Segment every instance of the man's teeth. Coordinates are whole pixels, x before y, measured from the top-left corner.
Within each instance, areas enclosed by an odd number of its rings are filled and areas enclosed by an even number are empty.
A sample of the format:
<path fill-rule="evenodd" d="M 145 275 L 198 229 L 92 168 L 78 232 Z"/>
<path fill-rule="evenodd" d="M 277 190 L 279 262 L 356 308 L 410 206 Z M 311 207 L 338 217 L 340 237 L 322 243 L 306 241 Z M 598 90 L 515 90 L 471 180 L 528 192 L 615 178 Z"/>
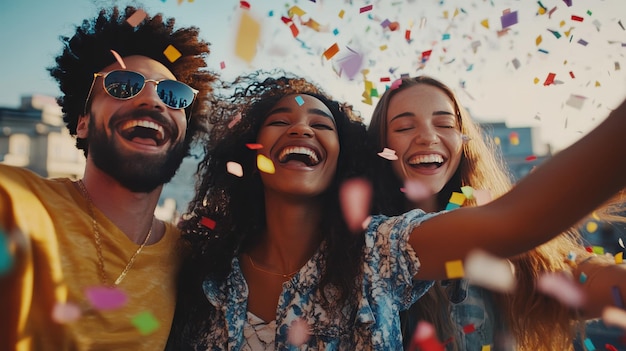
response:
<path fill-rule="evenodd" d="M 318 164 L 319 160 L 316 154 L 312 149 L 304 147 L 298 147 L 294 146 L 292 147 L 288 147 L 282 150 L 282 151 L 279 156 L 279 160 L 282 162 L 285 160 L 288 155 L 293 154 L 300 154 L 308 156 L 311 160 L 312 160 L 313 164 Z"/>
<path fill-rule="evenodd" d="M 444 161 L 443 157 L 441 155 L 435 154 L 431 154 L 429 155 L 420 155 L 416 156 L 411 159 L 410 158 L 409 164 L 413 164 L 432 163 L 443 163 Z"/>
<path fill-rule="evenodd" d="M 156 123 L 151 121 L 145 120 L 130 120 L 125 122 L 122 126 L 121 130 L 126 130 L 131 128 L 140 127 L 155 130 L 157 138 L 159 140 L 163 140 L 165 135 L 163 127 Z"/>

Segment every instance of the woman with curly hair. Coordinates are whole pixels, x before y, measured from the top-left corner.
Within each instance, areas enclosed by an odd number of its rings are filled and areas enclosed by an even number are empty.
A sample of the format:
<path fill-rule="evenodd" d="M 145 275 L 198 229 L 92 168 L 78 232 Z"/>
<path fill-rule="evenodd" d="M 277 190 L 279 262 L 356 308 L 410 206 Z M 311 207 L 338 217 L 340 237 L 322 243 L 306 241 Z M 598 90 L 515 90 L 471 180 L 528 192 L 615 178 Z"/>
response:
<path fill-rule="evenodd" d="M 374 212 L 392 216 L 416 208 L 429 212 L 438 212 L 446 209 L 453 192 L 460 193 L 463 186 L 489 191 L 492 197 L 500 197 L 512 188 L 505 166 L 496 156 L 495 145 L 488 144 L 479 128 L 459 103 L 453 91 L 441 82 L 427 75 L 401 79 L 382 95 L 374 111 L 368 130 L 368 139 L 375 149 L 389 148 L 397 151 L 398 160 L 390 161 L 379 156 L 373 160 L 374 206 Z M 542 274 L 572 270 L 566 257 L 573 254 L 581 261 L 592 256 L 582 248 L 581 238 L 574 229 L 570 229 L 547 243 L 510 259 L 515 269 L 517 283 L 515 291 L 509 294 L 498 293 L 473 285 L 463 279 L 440 281 L 407 311 L 402 313 L 405 347 L 409 347 L 411 336 L 419 320 L 427 320 L 436 326 L 440 340 L 449 341 L 448 350 L 481 351 L 488 345 L 500 350 L 512 335 L 518 350 L 567 350 L 572 348 L 577 313 L 555 299 L 537 291 L 537 279 Z M 410 199 L 401 190 L 406 182 L 418 182 L 428 189 L 428 193 L 417 199 Z M 615 264 L 600 257 L 586 263 L 586 272 Z M 600 298 L 610 302 L 609 289 L 595 281 L 593 287 Z M 599 309 L 591 304 L 583 307 L 584 317 L 599 317 Z M 476 199 L 466 199 L 464 206 L 476 206 Z M 540 194 L 540 203 L 550 195 Z M 605 216 L 609 219 L 609 207 L 605 207 Z M 619 279 L 610 276 L 611 283 Z"/>
<path fill-rule="evenodd" d="M 624 186 L 625 179 L 619 173 L 626 171 L 626 163 L 613 161 L 626 159 L 626 150 L 620 148 L 621 130 L 626 129 L 626 104 L 578 144 L 561 153 L 507 194 L 486 205 L 438 214 L 415 210 L 393 217 L 378 215 L 363 223 L 364 229 L 356 229 L 344 218 L 339 195 L 348 180 L 352 187 L 365 169 L 361 160 L 370 153 L 365 143 L 365 126 L 349 117 L 350 110 L 331 100 L 313 84 L 296 77 L 265 78 L 254 76 L 236 81 L 232 97 L 223 101 L 214 117 L 215 126 L 205 147 L 205 157 L 199 166 L 196 193 L 179 225 L 191 251 L 182 271 L 177 309 L 169 344 L 172 350 L 282 350 L 295 348 L 305 350 L 399 350 L 403 346 L 398 312 L 409 308 L 435 281 L 446 278 L 446 262 L 463 259 L 472 249 L 481 248 L 505 257 L 517 255 L 551 239 Z M 578 160 L 593 156 L 599 161 L 592 175 Z M 568 189 L 589 184 L 596 181 L 592 194 L 573 194 Z M 547 193 L 552 196 L 540 205 L 531 202 L 533 195 Z M 581 177 L 561 179 L 570 172 L 581 173 Z"/>
<path fill-rule="evenodd" d="M 84 151 L 86 162 L 83 178 L 77 181 L 67 178 L 45 179 L 23 168 L 0 165 L 0 238 L 3 252 L 10 248 L 11 269 L 0 277 L 0 300 L 3 307 L 0 316 L 0 350 L 159 350 L 165 346 L 174 312 L 175 296 L 175 278 L 180 262 L 176 247 L 181 234 L 174 225 L 155 218 L 154 213 L 163 187 L 175 174 L 199 132 L 206 131 L 211 85 L 216 76 L 206 70 L 205 59 L 209 52 L 209 44 L 200 39 L 196 27 L 175 29 L 175 19 L 165 19 L 159 14 L 153 17 L 132 7 L 121 8 L 101 9 L 95 18 L 83 22 L 71 37 L 62 37 L 64 48 L 49 71 L 58 82 L 62 95 L 58 100 L 69 133 L 77 138 L 76 147 Z M 177 51 L 181 56 L 175 60 L 166 55 L 166 49 Z M 147 330 L 141 328 L 142 319 L 152 326 Z"/>

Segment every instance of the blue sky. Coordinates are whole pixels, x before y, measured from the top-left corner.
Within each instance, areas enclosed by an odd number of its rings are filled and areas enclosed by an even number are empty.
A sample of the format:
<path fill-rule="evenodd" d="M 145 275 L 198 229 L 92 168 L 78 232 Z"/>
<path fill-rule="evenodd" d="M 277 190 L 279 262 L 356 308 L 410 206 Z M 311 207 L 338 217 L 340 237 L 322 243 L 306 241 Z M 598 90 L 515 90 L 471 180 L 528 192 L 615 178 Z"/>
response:
<path fill-rule="evenodd" d="M 372 106 L 361 102 L 367 80 L 382 94 L 388 84 L 380 78 L 394 80 L 402 74 L 430 74 L 452 86 L 476 119 L 507 122 L 512 126 L 540 126 L 544 140 L 558 149 L 571 143 L 598 123 L 626 96 L 626 32 L 619 23 L 626 27 L 626 0 L 573 0 L 571 8 L 562 0 L 379 0 L 335 0 L 248 0 L 251 9 L 241 9 L 239 0 L 146 0 L 131 3 L 151 13 L 162 12 L 168 17 L 176 17 L 178 25 L 194 25 L 200 27 L 201 35 L 213 45 L 208 65 L 227 79 L 254 69 L 280 67 L 314 79 L 336 98 L 352 103 L 368 119 Z M 0 63 L 0 106 L 16 107 L 22 96 L 36 93 L 54 96 L 59 92 L 46 70 L 61 49 L 59 35 L 71 35 L 76 24 L 95 15 L 97 8 L 114 4 L 125 6 L 129 1 L 73 0 L 18 0 L 2 2 L 0 14 L 3 53 Z M 257 21 L 261 29 L 254 58 L 248 62 L 233 55 L 240 18 L 245 13 Z M 296 40 L 281 19 L 295 5 L 306 14 L 293 19 L 300 32 Z M 506 9 L 517 13 L 518 21 L 502 36 L 500 18 Z M 323 52 L 336 42 L 341 51 L 329 60 L 323 57 Z M 555 84 L 543 86 L 550 72 L 555 74 Z M 392 32 L 385 22 L 397 22 L 399 28 Z M 422 52 L 433 50 L 430 58 L 422 63 Z M 320 23 L 317 29 L 302 23 L 310 20 Z M 358 60 L 357 64 L 344 66 L 349 56 Z M 365 5 L 373 5 L 370 11 L 359 13 Z M 553 13 L 539 15 L 542 6 Z M 345 74 L 352 68 L 356 73 L 351 78 Z M 405 38 L 407 29 L 411 32 L 409 42 Z"/>

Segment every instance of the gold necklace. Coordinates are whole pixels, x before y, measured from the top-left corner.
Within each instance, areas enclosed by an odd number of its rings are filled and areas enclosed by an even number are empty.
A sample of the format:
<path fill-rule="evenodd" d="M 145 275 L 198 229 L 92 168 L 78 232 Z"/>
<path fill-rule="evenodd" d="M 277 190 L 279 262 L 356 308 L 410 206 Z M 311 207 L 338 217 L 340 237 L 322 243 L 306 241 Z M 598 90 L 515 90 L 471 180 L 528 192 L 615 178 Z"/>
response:
<path fill-rule="evenodd" d="M 252 255 L 246 254 L 248 257 L 251 264 L 253 268 L 259 271 L 269 274 L 277 276 L 280 276 L 284 278 L 290 278 L 296 274 L 299 270 L 299 269 L 291 273 L 280 273 L 269 271 L 257 266 L 254 262 L 251 256 Z"/>
<path fill-rule="evenodd" d="M 109 285 L 104 266 L 104 261 L 101 244 L 101 238 L 98 227 L 93 208 L 94 207 L 93 202 L 82 180 L 82 179 L 77 182 L 82 195 L 87 199 L 89 212 L 92 219 L 92 223 L 97 252 L 99 273 L 101 282 L 104 285 Z M 116 279 L 113 285 L 116 286 L 120 284 L 134 263 L 135 259 L 147 243 L 151 235 L 152 232 L 153 222 L 143 242 L 131 257 L 125 268 Z M 153 221 L 154 223 L 154 216 Z"/>

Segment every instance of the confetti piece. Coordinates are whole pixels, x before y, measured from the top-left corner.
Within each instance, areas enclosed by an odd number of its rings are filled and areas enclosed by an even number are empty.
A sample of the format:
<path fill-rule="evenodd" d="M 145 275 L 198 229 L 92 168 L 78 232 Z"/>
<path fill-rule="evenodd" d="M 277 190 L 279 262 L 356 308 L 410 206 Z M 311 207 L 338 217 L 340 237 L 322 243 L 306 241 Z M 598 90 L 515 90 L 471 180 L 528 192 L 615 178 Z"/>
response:
<path fill-rule="evenodd" d="M 470 186 L 464 186 L 460 188 L 462 193 L 467 199 L 473 199 L 473 195 L 474 189 Z"/>
<path fill-rule="evenodd" d="M 604 255 L 605 252 L 604 247 L 600 246 L 593 246 L 592 248 L 592 252 L 598 255 Z"/>
<path fill-rule="evenodd" d="M 457 205 L 462 206 L 466 199 L 465 195 L 462 193 L 456 192 L 452 192 L 449 202 Z"/>
<path fill-rule="evenodd" d="M 239 111 L 231 121 L 230 121 L 228 125 L 228 128 L 231 129 L 242 119 L 241 113 Z"/>
<path fill-rule="evenodd" d="M 556 273 L 548 273 L 541 275 L 538 279 L 537 286 L 538 290 L 555 298 L 565 305 L 576 308 L 582 307 L 584 300 L 584 295 L 581 289 L 573 280 L 562 274 Z"/>
<path fill-rule="evenodd" d="M 518 22 L 518 18 L 517 11 L 513 12 L 511 12 L 503 15 L 502 17 L 501 15 L 501 21 L 502 27 L 503 29 L 511 26 L 517 23 Z"/>
<path fill-rule="evenodd" d="M 530 162 L 537 160 L 537 156 L 533 155 L 530 155 L 525 157 L 525 161 Z"/>
<path fill-rule="evenodd" d="M 397 31 L 399 28 L 399 23 L 396 21 L 392 22 L 391 22 L 388 27 L 391 31 Z"/>
<path fill-rule="evenodd" d="M 489 21 L 488 19 L 484 19 L 484 20 L 480 22 L 481 25 L 487 29 L 489 29 Z"/>
<path fill-rule="evenodd" d="M 511 132 L 509 135 L 509 140 L 510 144 L 516 146 L 520 144 L 519 135 L 517 132 Z"/>
<path fill-rule="evenodd" d="M 242 177 L 243 175 L 243 170 L 242 166 L 238 163 L 236 162 L 230 161 L 226 163 L 227 171 L 227 172 L 234 175 L 238 177 Z"/>
<path fill-rule="evenodd" d="M 447 276 L 448 279 L 463 278 L 464 276 L 464 271 L 463 264 L 462 260 L 455 260 L 453 261 L 448 261 L 445 263 L 445 267 Z"/>
<path fill-rule="evenodd" d="M 608 326 L 616 326 L 623 329 L 626 329 L 626 311 L 616 307 L 611 306 L 607 306 L 603 309 L 601 317 L 604 323 Z"/>
<path fill-rule="evenodd" d="M 147 13 L 142 9 L 138 9 L 128 18 L 127 18 L 126 22 L 133 27 L 135 27 L 138 25 L 147 17 Z"/>
<path fill-rule="evenodd" d="M 435 329 L 429 322 L 423 321 L 419 321 L 413 334 L 411 345 L 411 349 L 417 348 L 424 351 L 445 351 L 444 346 L 437 338 L 436 334 Z"/>
<path fill-rule="evenodd" d="M 265 156 L 261 154 L 257 154 L 257 168 L 264 173 L 273 174 L 275 173 L 275 168 L 273 163 L 270 159 Z"/>
<path fill-rule="evenodd" d="M 9 272 L 13 265 L 13 255 L 11 254 L 9 238 L 1 229 L 0 232 L 0 275 L 4 274 Z"/>
<path fill-rule="evenodd" d="M 472 333 L 476 331 L 475 327 L 473 323 L 463 326 L 463 330 L 464 334 L 468 334 Z"/>
<path fill-rule="evenodd" d="M 579 281 L 581 284 L 586 282 L 587 280 L 587 275 L 583 272 L 582 271 L 579 277 Z"/>
<path fill-rule="evenodd" d="M 589 221 L 586 225 L 585 229 L 586 227 L 587 232 L 592 233 L 596 232 L 596 231 L 598 228 L 598 224 L 594 221 Z"/>
<path fill-rule="evenodd" d="M 396 151 L 392 149 L 386 148 L 384 148 L 381 153 L 380 151 L 377 155 L 388 160 L 398 160 L 398 156 L 396 155 Z"/>
<path fill-rule="evenodd" d="M 566 102 L 566 105 L 575 108 L 579 110 L 583 107 L 585 100 L 586 102 L 586 97 L 585 97 L 578 95 L 570 94 L 570 96 Z"/>
<path fill-rule="evenodd" d="M 341 72 L 345 73 L 345 74 L 351 81 L 360 72 L 363 65 L 364 60 L 363 59 L 364 55 L 355 51 L 348 47 L 349 53 L 344 57 L 339 60 L 338 59 L 338 63 L 341 68 Z"/>
<path fill-rule="evenodd" d="M 335 43 L 324 52 L 323 55 L 327 60 L 329 60 L 339 52 L 339 47 L 337 43 Z"/>
<path fill-rule="evenodd" d="M 542 41 L 542 37 L 540 34 L 535 40 L 536 47 L 537 45 L 538 47 L 541 43 Z"/>
<path fill-rule="evenodd" d="M 373 5 L 366 5 L 368 6 L 361 7 L 359 11 L 359 13 L 362 13 L 370 11 L 373 9 Z"/>
<path fill-rule="evenodd" d="M 127 300 L 127 296 L 122 290 L 112 287 L 96 286 L 85 289 L 85 293 L 92 306 L 97 309 L 102 310 L 110 310 L 119 308 L 126 304 Z"/>
<path fill-rule="evenodd" d="M 396 80 L 391 84 L 390 89 L 394 90 L 395 89 L 399 88 L 402 84 L 402 79 L 398 79 Z"/>
<path fill-rule="evenodd" d="M 299 106 L 301 106 L 305 103 L 304 102 L 303 98 L 299 95 L 295 97 L 295 100 Z"/>
<path fill-rule="evenodd" d="M 584 344 L 587 350 L 590 351 L 594 351 L 597 349 L 591 340 L 592 339 L 587 338 L 584 340 Z"/>
<path fill-rule="evenodd" d="M 509 261 L 495 256 L 481 250 L 472 250 L 466 257 L 464 266 L 465 272 L 465 277 L 473 284 L 492 290 L 504 293 L 512 292 L 515 288 L 516 282 L 512 267 Z"/>
<path fill-rule="evenodd" d="M 623 263 L 623 252 L 620 252 L 616 254 L 614 258 L 615 259 L 615 263 L 618 264 L 619 264 Z"/>
<path fill-rule="evenodd" d="M 240 1 L 240 8 L 246 9 L 250 9 L 251 6 L 250 6 L 249 2 L 245 1 Z"/>
<path fill-rule="evenodd" d="M 413 179 L 405 180 L 404 187 L 400 189 L 405 195 L 408 199 L 414 202 L 419 202 L 425 200 L 434 195 L 433 193 L 425 183 L 421 181 Z"/>
<path fill-rule="evenodd" d="M 260 23 L 247 13 L 245 12 L 242 14 L 237 32 L 237 36 L 235 48 L 235 55 L 249 63 L 253 60 L 256 55 L 258 41 L 260 37 L 260 31 L 261 27 Z"/>
<path fill-rule="evenodd" d="M 372 193 L 372 186 L 367 180 L 360 178 L 355 178 L 346 181 L 341 184 L 340 191 L 340 202 L 343 216 L 349 230 L 354 233 L 361 232 L 363 223 L 369 215 Z"/>
<path fill-rule="evenodd" d="M 571 18 L 573 21 L 583 22 L 584 18 L 583 20 L 583 17 L 572 15 Z"/>
<path fill-rule="evenodd" d="M 405 33 L 405 40 L 410 42 L 411 40 L 411 30 L 406 30 Z"/>
<path fill-rule="evenodd" d="M 54 306 L 52 312 L 52 320 L 60 324 L 72 323 L 78 320 L 82 315 L 80 308 L 76 304 L 70 303 L 61 303 L 57 302 Z"/>
<path fill-rule="evenodd" d="M 170 45 L 168 45 L 168 47 L 163 52 L 170 62 L 174 62 L 179 59 L 182 55 L 174 46 Z"/>
<path fill-rule="evenodd" d="M 572 5 L 572 0 L 563 0 L 565 4 L 569 7 L 573 6 Z"/>
<path fill-rule="evenodd" d="M 153 315 L 153 314 L 148 311 L 144 311 L 134 316 L 131 321 L 133 325 L 137 328 L 142 335 L 147 335 L 152 333 L 159 328 L 159 323 L 157 319 Z"/>
<path fill-rule="evenodd" d="M 224 61 L 221 61 L 220 64 L 220 69 L 222 69 L 222 70 L 226 68 L 226 65 Z"/>
<path fill-rule="evenodd" d="M 474 189 L 473 195 L 478 206 L 486 204 L 492 201 L 492 197 L 490 192 L 489 190 L 481 189 Z"/>
<path fill-rule="evenodd" d="M 491 345 L 483 345 L 481 351 L 491 351 Z"/>
<path fill-rule="evenodd" d="M 556 75 L 555 73 L 549 73 L 546 79 L 543 84 L 545 86 L 547 86 L 554 83 L 554 79 Z"/>
<path fill-rule="evenodd" d="M 298 318 L 292 322 L 290 326 L 288 331 L 287 342 L 291 345 L 296 346 L 294 347 L 299 347 L 303 345 L 307 342 L 310 337 L 310 330 L 308 324 L 302 319 Z"/>
<path fill-rule="evenodd" d="M 250 143 L 246 144 L 246 147 L 251 150 L 256 150 L 264 148 L 262 144 L 254 143 Z"/>
<path fill-rule="evenodd" d="M 345 15 L 345 11 L 343 10 L 341 10 L 338 15 L 339 18 L 343 19 L 344 15 Z"/>
<path fill-rule="evenodd" d="M 214 229 L 216 224 L 215 220 L 211 219 L 207 217 L 202 217 L 200 224 L 205 227 L 212 230 Z"/>
<path fill-rule="evenodd" d="M 581 45 L 586 46 L 588 45 L 588 42 L 582 39 L 580 39 L 576 42 Z"/>
<path fill-rule="evenodd" d="M 116 51 L 112 50 L 109 51 L 112 53 L 116 60 L 120 65 L 122 69 L 126 69 L 126 66 L 122 58 Z"/>
<path fill-rule="evenodd" d="M 520 61 L 516 58 L 512 60 L 513 65 L 515 69 L 517 69 L 521 66 Z"/>

